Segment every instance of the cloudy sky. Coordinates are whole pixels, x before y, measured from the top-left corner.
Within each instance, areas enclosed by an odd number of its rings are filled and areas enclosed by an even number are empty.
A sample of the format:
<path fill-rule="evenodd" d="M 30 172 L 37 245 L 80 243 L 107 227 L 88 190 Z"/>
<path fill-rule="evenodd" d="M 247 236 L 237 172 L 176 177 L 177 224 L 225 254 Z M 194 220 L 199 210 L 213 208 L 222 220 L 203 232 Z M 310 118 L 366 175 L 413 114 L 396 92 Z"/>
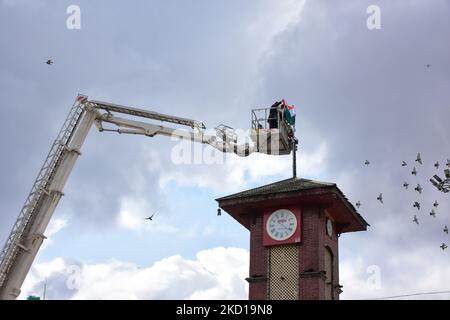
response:
<path fill-rule="evenodd" d="M 423 292 L 450 290 L 450 252 L 438 248 L 443 241 L 450 245 L 450 237 L 442 231 L 446 224 L 450 226 L 449 197 L 434 190 L 427 180 L 438 171 L 432 165 L 450 158 L 450 3 L 446 0 L 408 0 L 390 1 L 362 0 L 156 1 L 100 1 L 0 0 L 0 120 L 1 171 L 0 188 L 0 243 L 4 243 L 36 175 L 77 93 L 84 93 L 92 99 L 109 101 L 204 121 L 209 128 L 224 123 L 236 128 L 249 128 L 251 108 L 268 106 L 281 97 L 297 106 L 297 123 L 299 170 L 302 177 L 336 183 L 352 202 L 361 201 L 360 212 L 371 225 L 367 232 L 342 235 L 340 239 L 340 281 L 344 288 L 343 299 L 363 299 Z M 222 164 L 174 164 L 171 155 L 176 142 L 164 137 L 149 138 L 100 133 L 92 129 L 47 232 L 48 238 L 24 284 L 22 296 L 41 295 L 46 280 L 48 299 L 247 299 L 249 233 L 228 215 L 216 216 L 217 197 L 290 177 L 291 158 L 256 155 L 245 158 L 229 155 Z M 67 29 L 67 6 L 74 4 L 81 8 L 81 30 Z M 381 8 L 381 29 L 369 30 L 366 23 L 370 4 Z M 417 164 L 417 178 L 410 174 L 417 151 L 422 153 L 423 165 Z M 439 202 L 436 219 L 428 215 L 435 199 Z M 143 223 L 142 218 L 156 212 L 154 223 Z M 421 196 L 412 189 L 418 182 L 424 187 Z M 420 212 L 411 206 L 416 200 L 423 204 Z M 420 297 L 449 299 L 449 294 Z M 375 200 L 380 191 L 384 198 L 383 206 Z M 404 180 L 412 184 L 407 192 L 402 186 Z M 420 221 L 419 227 L 411 221 L 415 213 Z M 44 63 L 49 57 L 55 60 L 51 67 Z M 407 167 L 400 166 L 402 160 L 409 162 Z M 371 163 L 368 167 L 362 164 L 367 158 Z"/>

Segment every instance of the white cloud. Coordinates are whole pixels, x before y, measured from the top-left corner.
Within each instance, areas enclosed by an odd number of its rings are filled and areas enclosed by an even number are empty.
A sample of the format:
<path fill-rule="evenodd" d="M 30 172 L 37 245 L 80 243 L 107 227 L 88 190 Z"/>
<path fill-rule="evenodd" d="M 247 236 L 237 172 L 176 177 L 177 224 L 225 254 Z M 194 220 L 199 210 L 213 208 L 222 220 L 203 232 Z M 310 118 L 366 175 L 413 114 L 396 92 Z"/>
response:
<path fill-rule="evenodd" d="M 198 252 L 195 260 L 186 259 L 178 254 L 161 260 L 148 267 L 141 267 L 135 264 L 115 260 L 103 263 L 91 264 L 74 264 L 62 258 L 57 258 L 51 261 L 37 264 L 33 266 L 23 286 L 20 299 L 31 295 L 42 296 L 45 278 L 47 281 L 47 298 L 52 299 L 216 299 L 248 299 L 248 285 L 245 279 L 248 275 L 248 265 L 249 253 L 246 249 L 217 247 Z M 372 267 L 362 256 L 346 259 L 340 263 L 340 282 L 345 287 L 340 299 L 368 299 L 421 292 L 444 291 L 450 289 L 446 286 L 450 281 L 450 269 L 438 255 L 435 259 L 423 248 L 413 252 L 406 252 L 383 260 L 386 265 Z M 70 290 L 67 285 L 73 275 L 69 270 L 75 265 L 79 269 L 78 290 Z M 370 280 L 373 270 L 379 270 L 380 285 L 378 289 Z M 448 294 L 410 297 L 424 299 L 448 299 Z"/>
<path fill-rule="evenodd" d="M 162 171 L 161 160 L 153 150 L 143 156 L 142 162 L 138 160 L 135 165 L 128 168 L 126 177 L 129 191 L 121 196 L 119 200 L 119 205 L 118 212 L 116 216 L 116 224 L 122 228 L 139 232 L 150 231 L 164 233 L 172 233 L 177 232 L 180 230 L 168 222 L 166 216 L 160 215 L 158 204 L 161 199 L 156 189 L 157 183 L 150 185 L 146 179 L 152 181 L 157 178 L 158 173 Z M 157 223 L 145 219 L 153 215 Z M 149 171 L 149 175 L 141 174 L 145 167 Z M 147 164 L 152 163 L 152 165 Z"/>
<path fill-rule="evenodd" d="M 43 250 L 53 243 L 51 237 L 66 227 L 68 222 L 68 219 L 64 218 L 54 218 L 52 219 L 51 219 L 49 224 L 46 230 L 45 234 L 47 238 L 43 243 L 40 249 L 41 250 Z"/>
<path fill-rule="evenodd" d="M 68 220 L 69 219 L 63 218 L 53 218 L 50 222 L 47 228 L 46 233 L 47 237 L 50 237 L 58 232 L 67 226 Z"/>
<path fill-rule="evenodd" d="M 249 254 L 247 250 L 235 248 L 226 248 L 220 247 L 214 249 L 201 251 L 197 254 L 197 258 L 206 270 L 217 277 L 217 281 L 219 285 L 201 290 L 197 290 L 191 294 L 190 299 L 213 299 L 217 300 L 222 299 L 248 299 L 248 285 L 244 279 L 248 276 L 248 264 Z"/>
<path fill-rule="evenodd" d="M 404 252 L 397 252 L 391 256 L 385 256 L 381 265 L 374 265 L 369 263 L 365 258 L 361 256 L 344 260 L 340 265 L 340 281 L 344 287 L 344 291 L 340 298 L 345 299 L 370 299 L 417 293 L 446 291 L 450 290 L 450 267 L 441 256 L 447 253 L 436 250 L 430 254 L 429 250 L 422 248 L 414 251 Z M 450 294 L 442 294 L 438 295 L 425 295 L 406 297 L 406 299 L 449 299 Z M 377 277 L 380 279 L 379 286 L 374 285 L 373 281 L 377 281 Z"/>
<path fill-rule="evenodd" d="M 63 259 L 58 258 L 46 263 L 34 265 L 24 284 L 21 298 L 31 295 L 42 295 L 43 278 L 47 279 L 48 299 L 59 299 L 66 297 L 73 299 L 248 299 L 248 285 L 245 279 L 248 273 L 248 252 L 244 249 L 219 247 L 198 252 L 195 260 L 185 259 L 179 255 L 172 256 L 158 261 L 151 266 L 142 268 L 134 264 L 118 261 L 95 264 L 84 264 L 80 266 L 79 281 L 79 290 L 69 290 L 66 284 L 71 275 L 67 271 L 71 264 Z"/>
<path fill-rule="evenodd" d="M 207 236 L 209 236 L 213 235 L 219 231 L 213 226 L 207 225 L 203 227 L 202 231 L 202 235 Z"/>
<path fill-rule="evenodd" d="M 266 47 L 262 49 L 267 49 L 273 37 L 283 32 L 292 24 L 298 20 L 305 6 L 306 0 L 289 0 L 287 1 L 277 2 L 262 14 L 258 18 L 253 21 L 246 27 L 246 31 L 259 37 L 260 37 L 260 43 L 266 44 Z"/>
<path fill-rule="evenodd" d="M 309 152 L 306 152 L 300 149 L 299 154 L 297 166 L 297 170 L 301 176 L 306 178 L 311 176 L 315 177 L 321 174 L 327 170 L 326 163 L 328 156 L 328 144 L 325 142 L 321 142 L 317 147 L 317 148 Z"/>
<path fill-rule="evenodd" d="M 61 258 L 56 258 L 49 262 L 34 264 L 28 274 L 26 279 L 21 288 L 21 293 L 18 299 L 23 299 L 31 295 L 43 297 L 44 284 L 47 281 L 45 280 L 55 274 L 63 274 L 67 267 L 67 263 Z"/>
<path fill-rule="evenodd" d="M 173 233 L 178 231 L 178 228 L 165 222 L 161 218 L 155 211 L 150 202 L 142 196 L 136 195 L 138 196 L 125 196 L 120 199 L 120 210 L 117 219 L 117 223 L 120 227 L 131 230 L 140 232 L 145 230 L 150 231 L 148 230 L 165 233 Z M 158 219 L 158 223 L 153 223 L 153 221 L 146 220 L 144 219 L 154 214 L 155 214 L 155 219 Z"/>
<path fill-rule="evenodd" d="M 243 158 L 233 154 L 226 156 L 223 165 L 190 165 L 168 166 L 162 170 L 159 179 L 160 185 L 163 189 L 168 183 L 173 181 L 182 186 L 192 186 L 210 188 L 217 192 L 232 192 L 239 191 L 250 185 L 259 182 L 262 178 L 281 176 L 290 177 L 292 170 L 292 156 L 274 156 L 257 153 L 253 153 L 249 157 Z M 327 156 L 328 148 L 326 142 L 323 142 L 310 151 L 302 150 L 298 151 L 298 169 L 302 177 L 315 177 L 321 174 L 326 168 L 325 161 Z"/>

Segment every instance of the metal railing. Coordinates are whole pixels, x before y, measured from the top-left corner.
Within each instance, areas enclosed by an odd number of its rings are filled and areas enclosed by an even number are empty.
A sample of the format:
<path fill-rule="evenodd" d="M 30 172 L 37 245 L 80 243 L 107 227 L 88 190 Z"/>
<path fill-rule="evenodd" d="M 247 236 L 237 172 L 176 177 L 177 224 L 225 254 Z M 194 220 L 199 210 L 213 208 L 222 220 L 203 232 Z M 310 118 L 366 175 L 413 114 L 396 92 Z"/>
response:
<path fill-rule="evenodd" d="M 252 109 L 252 129 L 256 130 L 261 129 L 266 129 L 264 130 L 281 128 L 283 121 L 285 123 L 284 112 L 277 110 L 276 117 L 270 116 L 270 112 L 272 108 L 259 108 L 255 109 Z M 271 128 L 270 123 L 271 121 L 273 124 L 273 121 L 276 121 L 276 125 Z"/>

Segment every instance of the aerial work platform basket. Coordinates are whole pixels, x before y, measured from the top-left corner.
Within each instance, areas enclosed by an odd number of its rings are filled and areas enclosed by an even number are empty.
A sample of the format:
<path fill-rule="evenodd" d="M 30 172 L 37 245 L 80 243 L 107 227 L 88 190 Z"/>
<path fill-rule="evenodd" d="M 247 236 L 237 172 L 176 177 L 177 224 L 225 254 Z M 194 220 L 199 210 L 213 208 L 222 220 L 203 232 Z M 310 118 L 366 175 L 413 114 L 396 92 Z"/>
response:
<path fill-rule="evenodd" d="M 285 110 L 288 106 L 282 104 L 281 106 L 266 108 L 252 109 L 252 127 L 251 138 L 256 144 L 257 152 L 276 155 L 285 155 L 290 153 L 294 147 L 295 131 L 294 123 L 288 121 Z"/>

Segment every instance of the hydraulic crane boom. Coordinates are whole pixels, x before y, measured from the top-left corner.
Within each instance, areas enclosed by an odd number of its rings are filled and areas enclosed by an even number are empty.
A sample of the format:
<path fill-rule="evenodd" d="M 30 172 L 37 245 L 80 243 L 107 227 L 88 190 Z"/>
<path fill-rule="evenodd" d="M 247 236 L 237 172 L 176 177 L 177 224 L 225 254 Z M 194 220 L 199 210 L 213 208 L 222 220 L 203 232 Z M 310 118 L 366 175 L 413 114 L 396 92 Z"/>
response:
<path fill-rule="evenodd" d="M 205 133 L 206 126 L 202 122 L 184 118 L 170 116 L 154 112 L 151 112 L 139 109 L 122 106 L 105 102 L 95 101 L 89 101 L 97 110 L 104 110 L 108 112 L 99 115 L 96 119 L 95 124 L 100 132 L 109 131 L 125 134 L 145 135 L 151 137 L 158 135 L 162 135 L 184 139 L 194 142 L 208 144 L 224 152 L 233 152 L 239 155 L 247 155 L 257 150 L 251 148 L 249 144 L 238 145 L 237 137 L 228 137 L 224 138 L 221 132 L 219 139 L 217 135 L 209 135 Z M 127 119 L 122 118 L 112 115 L 113 112 L 173 123 L 189 127 L 194 131 L 189 131 L 178 128 L 171 128 L 160 125 Z M 103 123 L 109 123 L 115 125 L 118 129 L 108 129 L 103 127 Z"/>
<path fill-rule="evenodd" d="M 16 299 L 20 293 L 20 289 L 45 238 L 44 233 L 63 193 L 63 189 L 79 155 L 82 145 L 94 123 L 100 132 L 107 131 L 112 131 L 120 133 L 142 135 L 151 137 L 158 135 L 173 136 L 195 142 L 208 144 L 221 151 L 235 153 L 241 156 L 246 156 L 253 152 L 260 152 L 270 154 L 288 154 L 292 148 L 293 131 L 284 121 L 282 114 L 278 120 L 278 129 L 263 130 L 260 122 L 268 120 L 257 116 L 254 109 L 253 114 L 253 126 L 250 136 L 250 141 L 239 145 L 237 136 L 232 129 L 223 125 L 216 128 L 216 135 L 206 134 L 206 127 L 202 122 L 99 101 L 88 101 L 87 96 L 79 95 L 54 143 L 38 175 L 0 255 L 0 299 Z M 191 128 L 192 131 L 171 128 L 155 124 L 117 117 L 112 113 L 116 113 L 180 125 Z M 115 126 L 114 129 L 104 127 L 105 123 Z"/>
<path fill-rule="evenodd" d="M 57 205 L 62 195 L 63 188 L 74 165 L 77 158 L 80 154 L 80 149 L 96 117 L 95 111 L 91 108 L 84 108 L 78 100 L 72 108 L 40 171 L 22 210 L 0 255 L 0 299 L 16 299 L 20 293 L 20 288 L 45 237 L 44 232 Z"/>

